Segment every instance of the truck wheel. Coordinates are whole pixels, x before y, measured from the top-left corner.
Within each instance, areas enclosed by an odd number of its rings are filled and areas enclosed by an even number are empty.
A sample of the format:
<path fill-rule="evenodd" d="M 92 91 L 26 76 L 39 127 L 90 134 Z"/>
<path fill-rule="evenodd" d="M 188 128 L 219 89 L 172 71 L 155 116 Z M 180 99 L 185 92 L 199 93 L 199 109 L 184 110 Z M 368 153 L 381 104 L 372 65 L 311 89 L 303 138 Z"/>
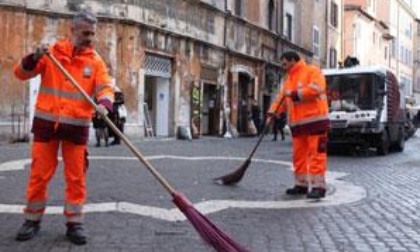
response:
<path fill-rule="evenodd" d="M 384 130 L 381 135 L 380 138 L 379 143 L 377 147 L 377 154 L 383 156 L 387 155 L 389 153 L 390 145 L 389 139 L 387 131 L 388 130 Z"/>
<path fill-rule="evenodd" d="M 400 130 L 399 133 L 398 140 L 396 144 L 395 145 L 395 150 L 399 152 L 402 152 L 404 150 L 406 138 L 405 140 L 405 134 L 404 130 Z"/>

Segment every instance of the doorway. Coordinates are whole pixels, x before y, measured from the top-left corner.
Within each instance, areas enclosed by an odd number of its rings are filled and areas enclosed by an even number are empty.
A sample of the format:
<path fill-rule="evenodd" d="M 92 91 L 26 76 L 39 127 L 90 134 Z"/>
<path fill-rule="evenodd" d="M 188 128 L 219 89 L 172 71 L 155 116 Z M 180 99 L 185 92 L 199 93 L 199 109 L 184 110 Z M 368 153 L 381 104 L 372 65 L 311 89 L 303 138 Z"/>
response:
<path fill-rule="evenodd" d="M 203 89 L 202 110 L 202 114 L 201 133 L 204 135 L 217 135 L 219 130 L 218 124 L 219 126 L 220 108 L 220 97 L 218 93 L 217 85 L 213 84 L 203 83 Z"/>
<path fill-rule="evenodd" d="M 169 137 L 169 95 L 170 79 L 161 77 L 149 76 L 146 75 L 145 80 L 145 90 L 144 94 L 146 106 L 149 115 L 151 120 L 153 129 L 155 136 L 165 137 Z"/>
<path fill-rule="evenodd" d="M 238 113 L 237 128 L 239 133 L 242 134 L 247 134 L 248 119 L 250 112 L 252 93 L 253 92 L 251 80 L 252 80 L 249 75 L 243 73 L 239 73 L 238 88 L 238 103 L 237 105 L 238 109 Z"/>

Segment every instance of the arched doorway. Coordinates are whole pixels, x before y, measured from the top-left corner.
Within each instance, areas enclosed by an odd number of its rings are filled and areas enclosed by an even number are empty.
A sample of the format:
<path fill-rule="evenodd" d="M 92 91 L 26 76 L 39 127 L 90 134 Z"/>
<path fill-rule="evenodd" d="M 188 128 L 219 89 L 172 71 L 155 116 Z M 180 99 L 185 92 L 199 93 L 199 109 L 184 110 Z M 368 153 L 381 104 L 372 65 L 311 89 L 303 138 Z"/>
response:
<path fill-rule="evenodd" d="M 237 127 L 239 134 L 243 134 L 247 133 L 248 121 L 249 114 L 251 111 L 250 107 L 252 103 L 253 94 L 252 92 L 253 88 L 252 81 L 251 77 L 247 74 L 243 73 L 239 73 L 238 80 L 238 102 L 237 106 L 238 110 Z"/>
<path fill-rule="evenodd" d="M 232 102 L 231 106 L 237 111 L 232 111 L 232 121 L 235 125 L 239 134 L 242 135 L 248 134 L 248 120 L 250 117 L 252 101 L 256 96 L 254 93 L 255 88 L 254 87 L 255 83 L 254 79 L 254 75 L 250 68 L 246 66 L 240 65 L 236 65 L 231 68 L 233 82 L 232 83 Z"/>

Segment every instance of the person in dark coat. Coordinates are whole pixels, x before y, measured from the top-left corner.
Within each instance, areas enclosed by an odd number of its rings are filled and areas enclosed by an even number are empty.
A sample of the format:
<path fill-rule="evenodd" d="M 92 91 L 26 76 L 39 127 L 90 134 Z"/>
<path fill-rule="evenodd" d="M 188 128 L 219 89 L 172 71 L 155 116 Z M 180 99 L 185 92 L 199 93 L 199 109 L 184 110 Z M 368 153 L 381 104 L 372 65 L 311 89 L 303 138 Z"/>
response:
<path fill-rule="evenodd" d="M 108 127 L 105 121 L 98 112 L 95 112 L 92 118 L 93 128 L 95 129 L 96 145 L 94 146 L 99 147 L 101 146 L 101 139 L 103 139 L 105 144 L 105 147 L 108 147 L 108 140 L 109 138 Z"/>
<path fill-rule="evenodd" d="M 124 133 L 124 125 L 126 121 L 126 113 L 127 113 L 124 106 L 124 93 L 116 86 L 114 86 L 114 90 L 115 100 L 113 104 L 113 111 L 114 112 L 110 113 L 110 118 L 117 127 L 121 132 L 122 133 Z M 114 139 L 111 143 L 111 145 L 118 145 L 122 142 L 121 141 L 120 137 L 116 134 L 110 129 L 109 128 L 110 134 Z"/>
<path fill-rule="evenodd" d="M 285 139 L 284 127 L 286 126 L 287 120 L 286 113 L 282 113 L 279 117 L 276 117 L 276 118 L 273 125 L 273 137 L 272 141 L 277 141 L 277 137 L 279 131 L 280 132 L 282 141 L 286 140 Z"/>

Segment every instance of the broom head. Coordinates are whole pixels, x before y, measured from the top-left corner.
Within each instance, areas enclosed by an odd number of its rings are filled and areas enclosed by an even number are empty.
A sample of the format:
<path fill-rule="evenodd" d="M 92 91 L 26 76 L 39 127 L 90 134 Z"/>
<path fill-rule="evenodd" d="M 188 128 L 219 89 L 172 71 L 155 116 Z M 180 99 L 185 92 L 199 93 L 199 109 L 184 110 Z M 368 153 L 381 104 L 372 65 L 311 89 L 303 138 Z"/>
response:
<path fill-rule="evenodd" d="M 221 252 L 247 252 L 249 251 L 233 240 L 225 233 L 219 229 L 197 210 L 194 207 L 191 202 L 178 192 L 174 192 L 172 195 L 174 204 L 181 210 L 207 244 L 211 245 L 216 251 Z"/>
<path fill-rule="evenodd" d="M 245 173 L 251 162 L 251 158 L 249 158 L 236 170 L 226 175 L 215 178 L 213 180 L 215 183 L 223 185 L 233 185 L 239 182 L 243 177 Z"/>

